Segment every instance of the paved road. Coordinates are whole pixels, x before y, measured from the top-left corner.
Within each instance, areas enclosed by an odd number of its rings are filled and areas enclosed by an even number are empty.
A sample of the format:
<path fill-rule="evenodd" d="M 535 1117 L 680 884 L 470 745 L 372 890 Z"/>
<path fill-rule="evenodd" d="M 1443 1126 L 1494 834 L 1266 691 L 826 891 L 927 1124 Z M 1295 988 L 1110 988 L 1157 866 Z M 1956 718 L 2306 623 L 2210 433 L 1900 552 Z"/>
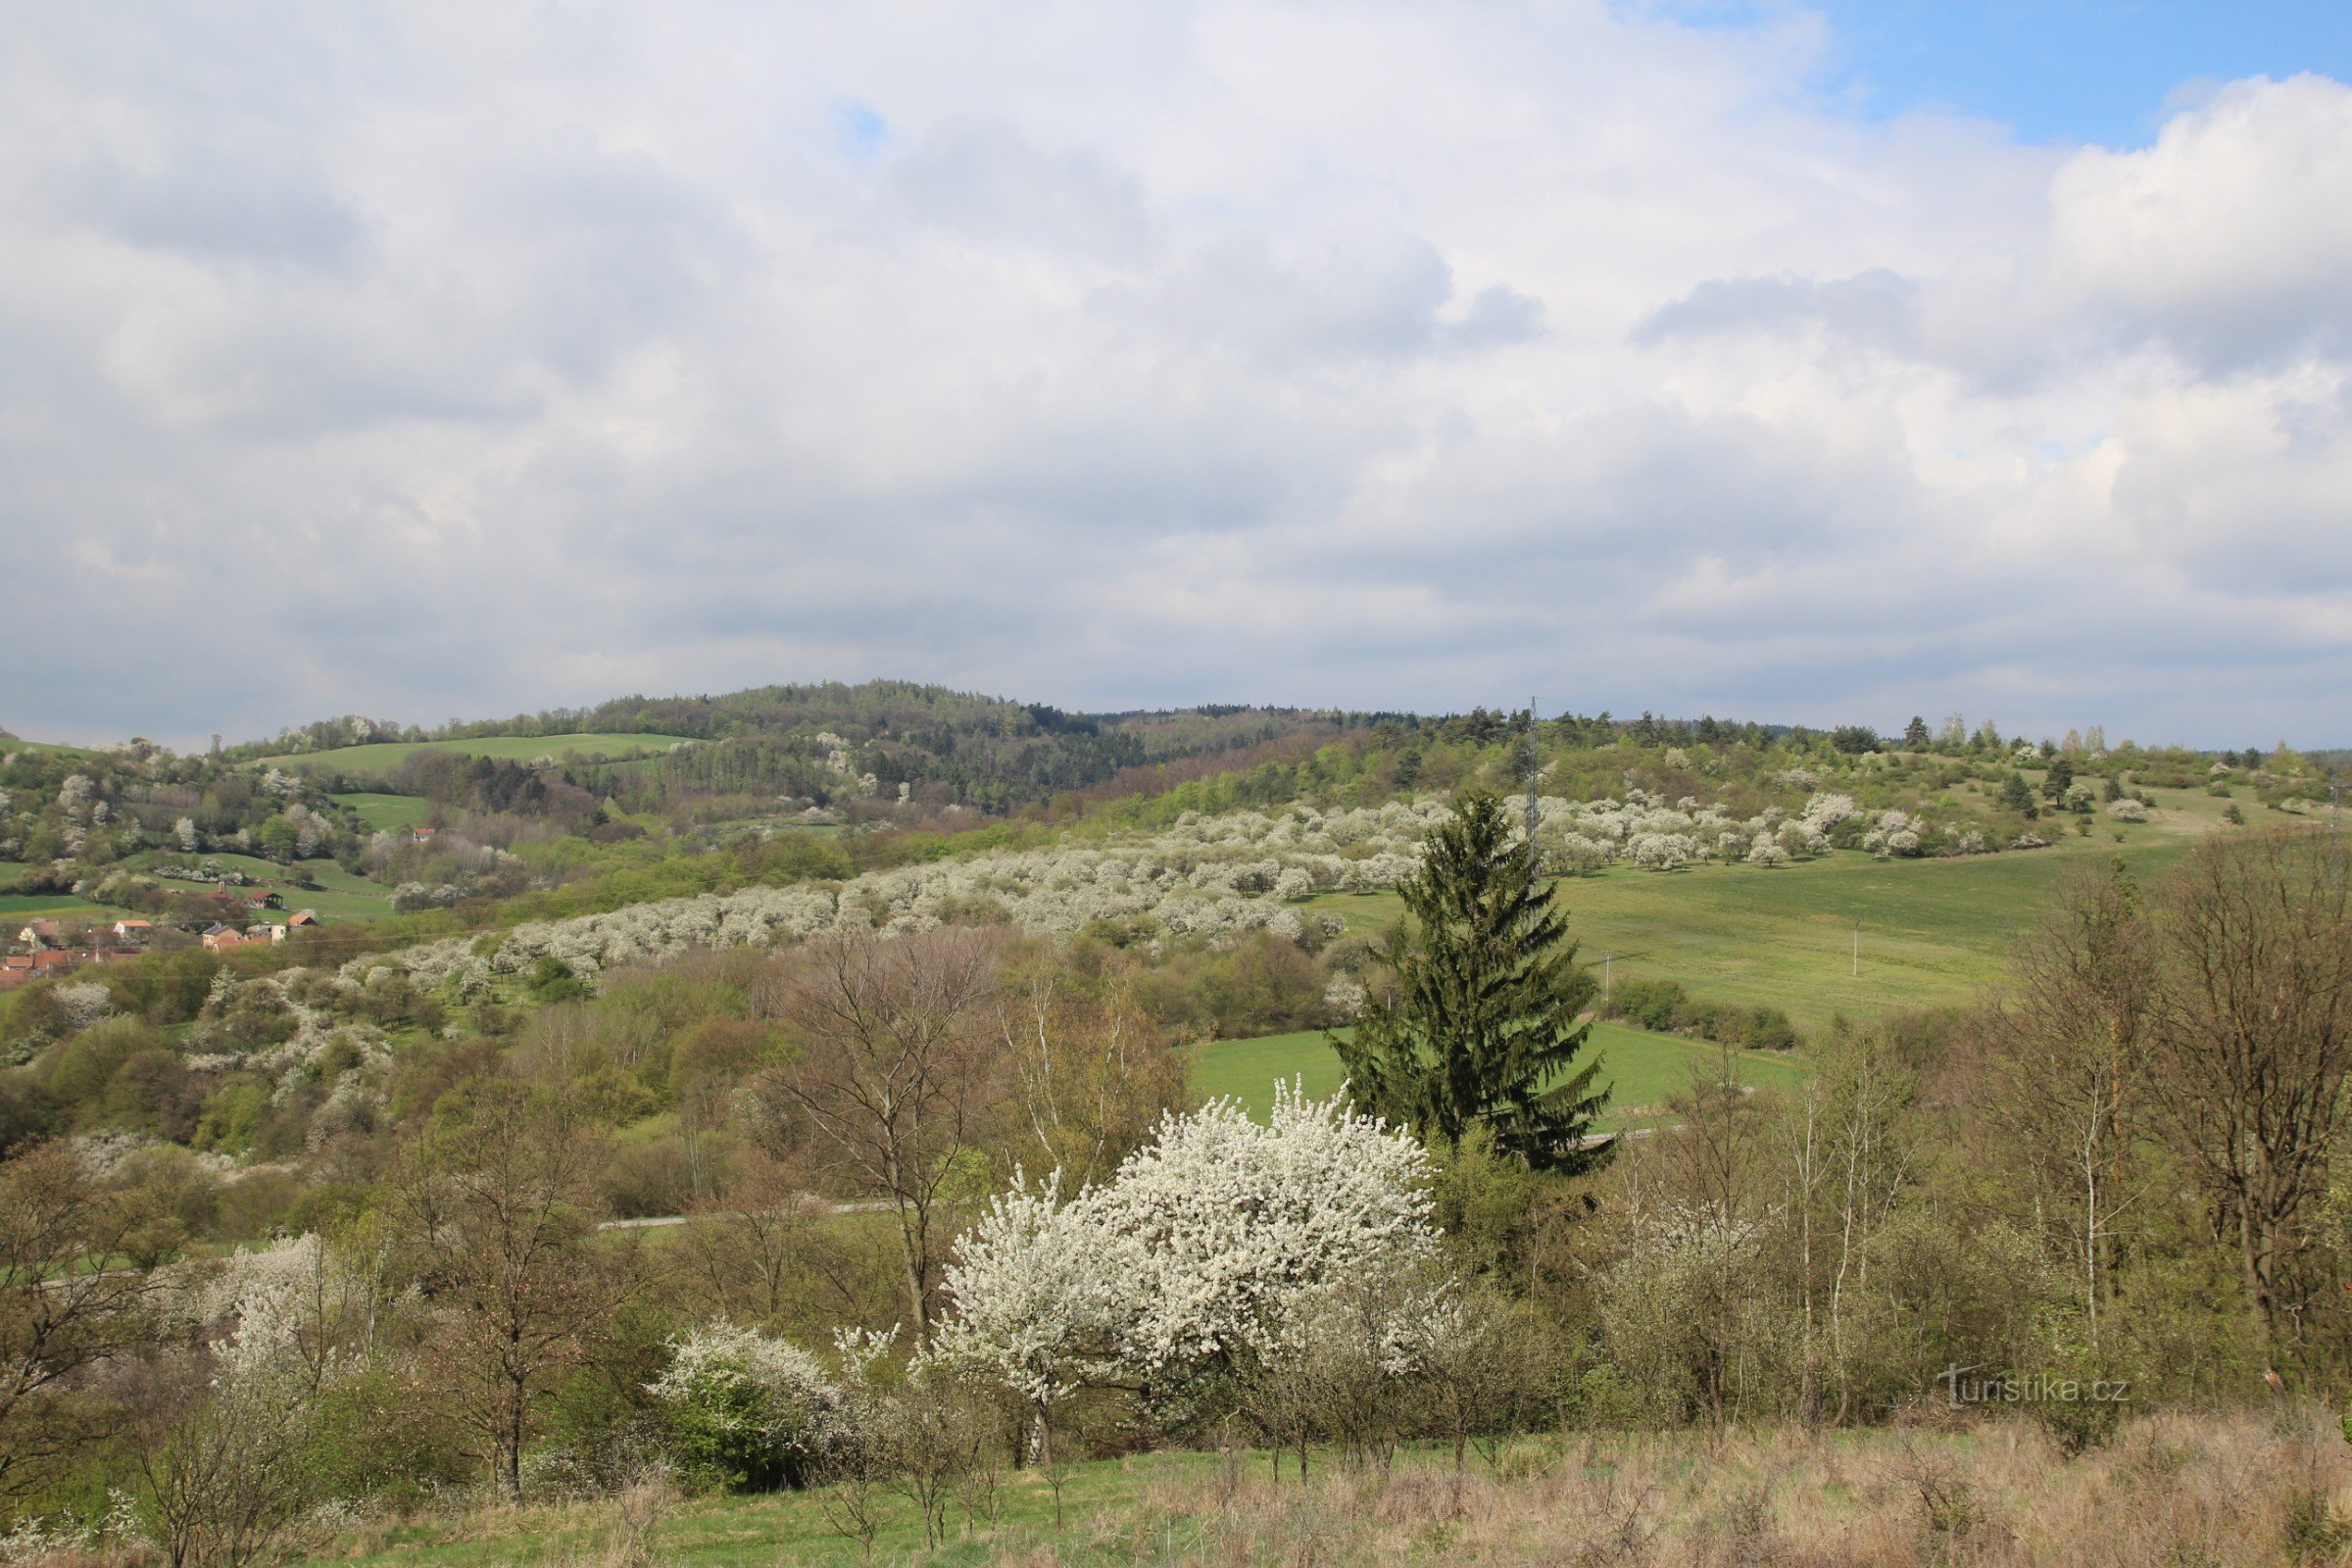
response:
<path fill-rule="evenodd" d="M 599 1223 L 598 1230 L 622 1230 L 659 1228 L 682 1225 L 695 1216 L 674 1214 L 668 1215 L 621 1219 Z M 886 1200 L 811 1200 L 821 1204 L 829 1214 L 881 1211 L 889 1206 Z"/>

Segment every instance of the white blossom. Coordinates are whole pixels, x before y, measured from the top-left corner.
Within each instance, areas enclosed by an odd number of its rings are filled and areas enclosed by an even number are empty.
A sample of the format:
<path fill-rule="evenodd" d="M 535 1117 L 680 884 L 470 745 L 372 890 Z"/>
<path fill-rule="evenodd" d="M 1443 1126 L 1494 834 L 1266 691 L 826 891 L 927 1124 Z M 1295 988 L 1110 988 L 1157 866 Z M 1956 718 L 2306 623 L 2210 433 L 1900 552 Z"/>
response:
<path fill-rule="evenodd" d="M 1283 1085 L 1267 1124 L 1255 1123 L 1229 1100 L 1163 1120 L 1152 1143 L 1130 1157 L 1106 1184 L 1063 1202 L 1055 1180 L 1005 1194 L 961 1244 L 945 1281 L 950 1305 L 940 1335 L 941 1353 L 985 1367 L 1034 1400 L 1045 1401 L 1111 1372 L 1152 1383 L 1242 1356 L 1279 1356 L 1327 1288 L 1343 1280 L 1420 1266 L 1435 1254 L 1426 1153 L 1413 1138 L 1349 1110 L 1342 1099 L 1311 1102 Z"/>

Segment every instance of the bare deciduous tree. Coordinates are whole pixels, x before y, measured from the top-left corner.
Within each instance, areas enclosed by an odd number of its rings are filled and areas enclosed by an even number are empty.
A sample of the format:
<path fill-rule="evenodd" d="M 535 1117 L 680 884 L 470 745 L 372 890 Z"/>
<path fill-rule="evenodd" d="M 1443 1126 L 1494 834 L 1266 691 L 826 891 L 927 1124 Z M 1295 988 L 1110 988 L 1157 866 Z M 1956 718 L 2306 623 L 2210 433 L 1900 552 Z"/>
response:
<path fill-rule="evenodd" d="M 594 1182 L 603 1154 L 598 1133 L 561 1100 L 509 1081 L 489 1079 L 474 1086 L 456 1112 L 428 1129 L 410 1146 L 388 1186 L 388 1202 L 409 1251 L 411 1269 L 438 1317 L 434 1352 L 458 1396 L 455 1417 L 477 1436 L 498 1482 L 511 1495 L 520 1493 L 520 1458 L 536 1429 L 538 1405 L 563 1375 L 594 1353 L 616 1307 L 635 1282 L 635 1251 L 626 1245 L 588 1246 L 595 1216 Z"/>
<path fill-rule="evenodd" d="M 906 1308 L 919 1339 L 927 1342 L 937 1278 L 956 1230 L 946 1209 L 958 1173 L 957 1158 L 993 1127 L 1004 1100 L 1003 1054 L 983 1012 L 993 985 L 998 939 L 969 929 L 950 928 L 906 936 L 832 935 L 812 940 L 803 952 L 798 972 L 773 1004 L 804 1055 L 774 1078 L 787 1105 L 808 1125 L 809 1153 L 855 1194 L 878 1200 L 893 1216 L 900 1239 Z"/>
<path fill-rule="evenodd" d="M 1988 1105 L 2054 1214 L 2072 1226 L 2073 1250 L 2090 1349 L 2098 1353 L 2115 1226 L 2138 1195 L 2127 1174 L 2132 1135 L 2139 1125 L 2147 1062 L 2145 1039 L 2155 977 L 2155 955 L 2136 885 L 2118 868 L 2069 881 L 2042 931 L 2021 951 L 2010 991 L 1990 1013 L 1995 1050 Z"/>
<path fill-rule="evenodd" d="M 2159 902 L 2155 917 L 2162 948 L 2152 1084 L 2158 1109 L 2212 1199 L 2217 1233 L 2232 1245 L 2266 1355 L 2276 1361 L 2283 1323 L 2300 1303 L 2299 1257 L 2309 1243 L 2307 1224 L 2326 1188 L 2329 1155 L 2343 1127 L 2352 1062 L 2352 884 L 2331 835 L 2292 829 L 2256 836 L 2214 838 L 2197 845 Z"/>
<path fill-rule="evenodd" d="M 1075 1192 L 1106 1178 L 1126 1155 L 1144 1143 L 1163 1113 L 1183 1103 L 1185 1088 L 1181 1062 L 1158 1028 L 1145 1015 L 1122 976 L 1084 977 L 1041 953 L 1009 972 L 995 998 L 994 1022 L 1010 1067 L 1018 1124 L 1013 1156 L 1036 1171 L 1060 1171 L 1065 1189 Z"/>
<path fill-rule="evenodd" d="M 893 1293 L 888 1250 L 868 1228 L 828 1223 L 830 1203 L 808 1192 L 810 1178 L 801 1164 L 756 1148 L 742 1154 L 726 1180 L 695 1207 L 677 1242 L 683 1272 L 721 1317 L 777 1331 L 810 1322 L 830 1323 L 863 1316 L 868 1304 Z"/>
<path fill-rule="evenodd" d="M 143 1223 L 143 1212 L 98 1185 L 65 1142 L 37 1145 L 0 1163 L 0 1497 L 27 1490 L 82 1440 L 89 1414 L 59 1397 L 65 1383 L 80 1370 L 132 1348 L 142 1338 L 149 1281 L 119 1262 L 131 1233 Z"/>

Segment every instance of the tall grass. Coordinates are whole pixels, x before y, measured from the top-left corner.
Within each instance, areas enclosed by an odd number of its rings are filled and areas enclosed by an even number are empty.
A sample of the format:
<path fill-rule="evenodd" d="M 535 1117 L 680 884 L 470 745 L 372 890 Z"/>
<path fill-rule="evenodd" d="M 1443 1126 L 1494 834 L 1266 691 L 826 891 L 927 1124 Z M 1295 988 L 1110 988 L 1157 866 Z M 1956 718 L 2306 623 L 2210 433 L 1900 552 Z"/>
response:
<path fill-rule="evenodd" d="M 1575 1435 L 1506 1448 L 1495 1467 L 1457 1475 L 1442 1456 L 1413 1451 L 1385 1473 L 1320 1464 L 1311 1485 L 1270 1480 L 1261 1453 L 1160 1454 L 1082 1466 L 1068 1527 L 1054 1531 L 1047 1512 L 1013 1505 L 1001 1526 L 929 1552 L 904 1531 L 885 1534 L 874 1561 L 1027 1568 L 1396 1568 L 1429 1564 L 1488 1568 L 1901 1568 L 1928 1563 L 2008 1568 L 2245 1568 L 2352 1562 L 2352 1450 L 2331 1417 L 2313 1408 L 2269 1412 L 2165 1412 L 2126 1423 L 2111 1444 L 2072 1458 L 2039 1427 L 2022 1420 L 1813 1435 L 1797 1429 Z M 671 1503 L 641 1489 L 607 1502 L 501 1509 L 313 1538 L 308 1560 L 605 1565 L 858 1563 L 858 1547 L 821 1533 L 811 1496 Z"/>

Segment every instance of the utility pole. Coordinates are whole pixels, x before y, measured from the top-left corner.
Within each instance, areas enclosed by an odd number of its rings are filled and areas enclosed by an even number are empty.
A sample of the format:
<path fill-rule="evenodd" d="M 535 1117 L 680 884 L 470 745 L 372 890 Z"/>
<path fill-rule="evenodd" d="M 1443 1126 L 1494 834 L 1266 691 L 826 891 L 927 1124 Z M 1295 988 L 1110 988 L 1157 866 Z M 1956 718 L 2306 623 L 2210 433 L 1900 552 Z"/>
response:
<path fill-rule="evenodd" d="M 1859 979 L 1859 939 L 1861 927 L 1861 921 L 1857 919 L 1854 926 L 1852 956 L 1852 978 Z"/>
<path fill-rule="evenodd" d="M 1609 996 L 1611 980 L 1613 972 L 1613 951 L 1604 952 L 1604 977 L 1602 991 L 1602 999 L 1605 1003 Z"/>
<path fill-rule="evenodd" d="M 2341 782 L 2340 773 L 2330 776 L 2330 803 L 2331 881 L 2334 890 L 2340 891 L 2343 878 L 2343 854 L 2340 824 Z"/>
<path fill-rule="evenodd" d="M 1528 716 L 1528 727 L 1524 755 L 1526 770 L 1525 831 L 1532 855 L 1540 856 L 1535 848 L 1540 817 L 1538 791 L 1540 771 L 1540 755 L 1537 742 L 1538 710 L 1536 697 L 1531 695 Z"/>

